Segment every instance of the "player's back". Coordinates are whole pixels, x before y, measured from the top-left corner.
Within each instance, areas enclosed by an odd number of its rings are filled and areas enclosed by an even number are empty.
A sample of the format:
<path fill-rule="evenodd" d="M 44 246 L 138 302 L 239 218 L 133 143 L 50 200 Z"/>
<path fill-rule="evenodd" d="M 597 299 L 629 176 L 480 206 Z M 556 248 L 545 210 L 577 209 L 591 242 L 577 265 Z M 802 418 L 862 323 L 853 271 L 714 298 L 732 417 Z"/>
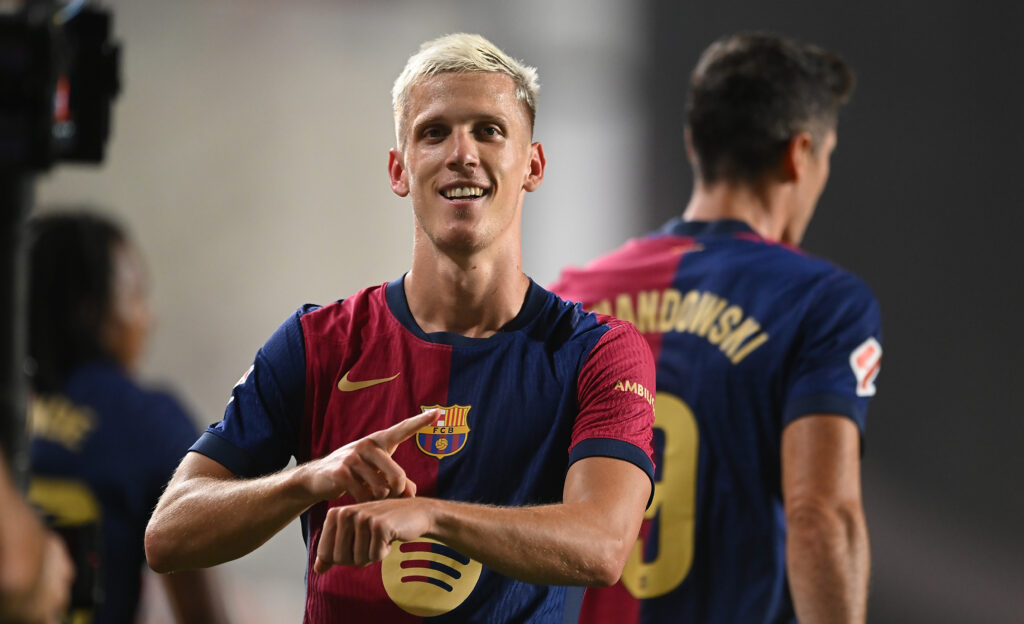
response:
<path fill-rule="evenodd" d="M 145 553 L 143 544 L 146 525 L 164 487 L 197 435 L 192 422 L 176 399 L 166 393 L 142 388 L 119 367 L 101 359 L 75 367 L 59 393 L 35 395 L 32 405 L 32 479 L 29 495 L 51 527 L 63 537 L 77 569 L 71 597 L 71 621 L 98 624 L 133 621 L 140 596 Z"/>
<path fill-rule="evenodd" d="M 619 586 L 588 592 L 581 622 L 782 622 L 794 620 L 785 574 L 785 525 L 780 486 L 780 443 L 783 426 L 796 417 L 831 407 L 833 400 L 846 403 L 823 413 L 849 413 L 862 427 L 864 407 L 832 390 L 836 384 L 857 383 L 845 362 L 847 376 L 817 372 L 814 357 L 831 358 L 826 327 L 845 325 L 849 318 L 878 319 L 873 297 L 858 279 L 822 260 L 758 237 L 746 224 L 734 220 L 703 223 L 675 220 L 654 236 L 635 240 L 582 269 L 567 269 L 551 290 L 592 310 L 632 321 L 651 345 L 658 366 L 655 435 L 656 491 L 641 532 L 642 555 L 631 557 Z"/>

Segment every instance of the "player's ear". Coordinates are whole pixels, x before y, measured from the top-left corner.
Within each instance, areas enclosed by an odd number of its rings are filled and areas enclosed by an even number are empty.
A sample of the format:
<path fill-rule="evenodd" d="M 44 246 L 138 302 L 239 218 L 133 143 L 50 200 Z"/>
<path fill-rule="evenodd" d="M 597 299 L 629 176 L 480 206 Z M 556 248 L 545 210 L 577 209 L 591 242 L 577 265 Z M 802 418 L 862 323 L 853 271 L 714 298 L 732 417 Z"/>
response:
<path fill-rule="evenodd" d="M 688 160 L 692 168 L 696 171 L 697 169 L 697 162 L 696 151 L 693 145 L 691 132 L 689 128 L 684 128 L 684 144 Z"/>
<path fill-rule="evenodd" d="M 406 197 L 409 193 L 409 188 L 408 179 L 401 152 L 394 148 L 389 151 L 389 157 L 388 170 L 391 188 L 395 194 L 401 197 Z"/>
<path fill-rule="evenodd" d="M 528 173 L 524 185 L 524 189 L 529 192 L 536 190 L 540 185 L 543 179 L 546 165 L 546 160 L 541 143 L 536 142 L 531 145 L 531 156 Z"/>
<path fill-rule="evenodd" d="M 804 131 L 795 135 L 789 142 L 783 159 L 782 174 L 786 181 L 798 181 L 806 175 L 807 169 L 810 165 L 814 155 L 814 145 L 813 138 L 809 132 Z"/>

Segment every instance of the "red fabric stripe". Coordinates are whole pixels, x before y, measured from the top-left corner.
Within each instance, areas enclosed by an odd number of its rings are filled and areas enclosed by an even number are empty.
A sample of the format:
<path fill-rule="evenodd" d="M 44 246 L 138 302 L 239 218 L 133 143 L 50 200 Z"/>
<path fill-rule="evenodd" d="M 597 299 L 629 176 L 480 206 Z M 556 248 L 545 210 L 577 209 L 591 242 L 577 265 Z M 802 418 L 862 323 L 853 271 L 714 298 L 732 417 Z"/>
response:
<path fill-rule="evenodd" d="M 588 589 L 585 594 L 579 622 L 591 624 L 639 624 L 640 618 L 640 602 L 630 594 L 620 581 L 615 586 L 596 589 Z"/>
<path fill-rule="evenodd" d="M 300 462 L 322 458 L 342 446 L 421 412 L 421 405 L 447 404 L 451 348 L 422 341 L 399 323 L 389 311 L 382 286 L 361 291 L 342 302 L 323 307 L 302 317 L 307 367 L 306 396 Z M 408 614 L 392 603 L 384 588 L 379 563 L 364 568 L 336 567 L 321 575 L 311 570 L 328 507 L 355 503 L 349 495 L 313 507 L 309 514 L 309 537 L 306 622 L 336 622 L 341 618 L 355 622 L 385 621 L 400 624 L 420 622 L 421 618 Z M 438 460 L 420 451 L 412 438 L 399 445 L 393 457 L 416 484 L 419 495 L 436 496 Z M 399 374 L 392 380 L 354 391 L 339 391 L 338 380 L 348 372 L 351 380 L 385 379 Z"/>

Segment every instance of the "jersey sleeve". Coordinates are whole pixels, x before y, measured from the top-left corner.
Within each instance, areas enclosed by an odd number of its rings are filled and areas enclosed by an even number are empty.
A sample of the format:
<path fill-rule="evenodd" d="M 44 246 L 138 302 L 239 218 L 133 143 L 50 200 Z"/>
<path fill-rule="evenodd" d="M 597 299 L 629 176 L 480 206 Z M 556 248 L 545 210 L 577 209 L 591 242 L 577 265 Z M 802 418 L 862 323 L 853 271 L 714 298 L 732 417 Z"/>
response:
<path fill-rule="evenodd" d="M 235 386 L 226 408 L 223 420 L 210 426 L 202 436 L 190 449 L 218 461 L 238 477 L 253 477 L 283 469 L 297 452 L 300 434 L 300 424 L 304 406 L 306 366 L 305 349 L 300 319 L 305 312 L 315 308 L 305 305 L 283 323 L 257 353 L 252 365 Z"/>
<path fill-rule="evenodd" d="M 841 273 L 821 286 L 821 292 L 809 309 L 801 328 L 801 338 L 793 355 L 794 366 L 788 382 L 783 426 L 802 416 L 813 414 L 835 414 L 850 417 L 864 434 L 867 406 L 876 389 L 874 384 L 880 370 L 882 352 L 880 311 L 875 297 L 864 283 L 850 274 Z"/>
<path fill-rule="evenodd" d="M 617 458 L 637 465 L 651 478 L 653 495 L 654 469 L 652 444 L 654 415 L 655 366 L 650 348 L 633 326 L 625 322 L 604 317 L 609 327 L 590 351 L 579 372 L 577 390 L 579 410 L 574 426 L 570 451 L 570 464 L 587 457 L 600 456 Z"/>

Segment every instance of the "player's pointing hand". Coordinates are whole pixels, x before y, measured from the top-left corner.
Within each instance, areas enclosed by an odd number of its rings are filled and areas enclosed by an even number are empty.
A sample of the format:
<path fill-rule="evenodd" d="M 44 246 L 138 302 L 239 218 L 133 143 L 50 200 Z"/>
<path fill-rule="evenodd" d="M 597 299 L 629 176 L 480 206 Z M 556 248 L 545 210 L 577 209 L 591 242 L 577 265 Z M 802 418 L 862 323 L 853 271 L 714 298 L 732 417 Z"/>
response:
<path fill-rule="evenodd" d="M 386 429 L 381 430 L 339 448 L 327 456 L 307 464 L 305 469 L 311 493 L 319 500 L 330 500 L 348 493 L 359 502 L 402 496 L 415 496 L 416 484 L 407 478 L 404 469 L 390 457 L 399 445 L 435 419 L 439 410 L 434 409 L 406 419 Z"/>
<path fill-rule="evenodd" d="M 367 438 L 376 440 L 389 456 L 393 454 L 399 444 L 408 439 L 418 431 L 432 422 L 437 418 L 440 410 L 435 408 L 426 411 L 418 415 L 410 417 L 393 425 L 386 429 L 370 434 Z"/>

